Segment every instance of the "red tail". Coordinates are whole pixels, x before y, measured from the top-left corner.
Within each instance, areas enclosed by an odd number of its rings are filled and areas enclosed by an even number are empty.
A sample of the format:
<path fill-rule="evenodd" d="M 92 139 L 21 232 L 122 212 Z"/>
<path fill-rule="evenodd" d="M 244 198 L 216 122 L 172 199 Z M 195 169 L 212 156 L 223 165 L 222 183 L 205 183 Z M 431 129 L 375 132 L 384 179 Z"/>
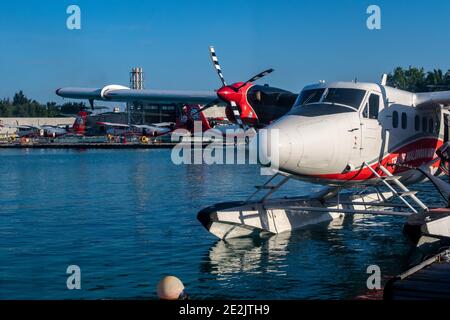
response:
<path fill-rule="evenodd" d="M 183 108 L 181 117 L 177 119 L 176 126 L 178 128 L 183 128 L 193 132 L 194 128 L 194 121 L 201 121 L 202 125 L 202 130 L 203 132 L 212 128 L 209 122 L 203 112 L 198 112 L 202 109 L 197 105 L 187 105 Z"/>
<path fill-rule="evenodd" d="M 73 132 L 77 134 L 85 134 L 86 129 L 86 125 L 87 115 L 88 115 L 86 111 L 80 111 L 77 115 L 77 116 L 74 123 L 72 127 Z"/>

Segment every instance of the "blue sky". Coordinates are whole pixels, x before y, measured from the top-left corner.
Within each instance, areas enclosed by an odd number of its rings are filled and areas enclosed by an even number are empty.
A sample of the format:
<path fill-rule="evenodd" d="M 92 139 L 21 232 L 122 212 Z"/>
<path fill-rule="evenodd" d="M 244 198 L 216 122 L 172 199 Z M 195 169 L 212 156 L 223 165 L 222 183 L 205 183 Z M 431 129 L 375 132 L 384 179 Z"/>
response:
<path fill-rule="evenodd" d="M 24 90 L 27 95 L 40 101 L 62 101 L 53 93 L 56 88 L 66 86 L 79 86 L 98 87 L 112 83 L 128 85 L 129 72 L 132 66 L 142 66 L 146 73 L 146 88 L 165 89 L 216 89 L 220 84 L 209 59 L 208 46 L 215 45 L 227 82 L 241 81 L 271 66 L 277 70 L 262 82 L 297 92 L 305 85 L 323 79 L 328 81 L 343 80 L 378 81 L 382 73 L 391 71 L 394 67 L 410 65 L 446 69 L 450 68 L 450 1 L 433 0 L 427 1 L 290 1 L 286 0 L 274 1 L 258 0 L 234 1 L 198 0 L 192 1 L 170 0 L 158 1 L 118 0 L 28 1 L 19 0 L 0 3 L 0 35 L 2 42 L 0 60 L 0 98 L 11 96 L 18 89 Z M 382 12 L 382 30 L 371 31 L 366 28 L 366 9 L 371 4 L 380 5 Z M 73 3 L 81 7 L 82 30 L 71 31 L 66 28 L 66 8 Z"/>

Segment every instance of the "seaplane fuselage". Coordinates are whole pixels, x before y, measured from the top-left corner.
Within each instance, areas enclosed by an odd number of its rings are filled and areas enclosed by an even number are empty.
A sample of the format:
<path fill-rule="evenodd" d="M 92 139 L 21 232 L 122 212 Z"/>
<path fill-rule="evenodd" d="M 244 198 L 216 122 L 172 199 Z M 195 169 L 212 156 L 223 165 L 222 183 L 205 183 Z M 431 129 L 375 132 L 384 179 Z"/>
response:
<path fill-rule="evenodd" d="M 380 164 L 387 168 L 392 174 L 400 176 L 408 183 L 418 182 L 424 178 L 417 171 L 408 169 L 405 165 L 416 167 L 431 161 L 435 156 L 435 152 L 443 143 L 447 131 L 443 120 L 445 111 L 438 102 L 432 102 L 430 94 L 415 94 L 379 84 L 370 83 L 337 82 L 335 83 L 321 83 L 305 87 L 289 113 L 267 127 L 267 129 L 278 129 L 278 142 L 279 170 L 300 179 L 327 185 L 358 184 L 370 183 L 376 177 L 370 167 L 377 171 Z M 270 149 L 272 142 L 263 140 L 259 147 Z M 438 175 L 439 161 L 433 164 Z"/>

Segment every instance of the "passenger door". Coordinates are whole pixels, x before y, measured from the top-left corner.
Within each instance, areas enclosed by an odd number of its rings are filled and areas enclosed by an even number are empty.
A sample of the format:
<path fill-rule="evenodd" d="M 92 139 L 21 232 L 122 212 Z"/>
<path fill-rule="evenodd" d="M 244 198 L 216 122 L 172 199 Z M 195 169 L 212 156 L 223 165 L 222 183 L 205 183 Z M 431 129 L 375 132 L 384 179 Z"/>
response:
<path fill-rule="evenodd" d="M 364 106 L 360 114 L 361 126 L 361 148 L 360 146 L 362 160 L 368 163 L 378 159 L 380 155 L 380 150 L 382 143 L 382 127 L 378 119 L 382 104 L 381 94 L 371 92 L 366 99 Z"/>

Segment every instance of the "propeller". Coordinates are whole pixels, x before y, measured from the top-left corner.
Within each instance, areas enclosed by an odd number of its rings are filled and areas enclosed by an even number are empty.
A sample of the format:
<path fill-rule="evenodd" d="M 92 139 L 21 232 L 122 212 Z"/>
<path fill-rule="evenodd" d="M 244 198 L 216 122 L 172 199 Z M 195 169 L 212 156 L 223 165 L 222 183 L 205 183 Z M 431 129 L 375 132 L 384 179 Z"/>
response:
<path fill-rule="evenodd" d="M 254 76 L 248 80 L 238 87 L 236 89 L 238 90 L 243 87 L 249 83 L 255 82 L 256 81 L 260 79 L 273 72 L 275 70 L 271 68 L 270 68 Z"/>
<path fill-rule="evenodd" d="M 236 87 L 237 86 L 228 86 L 223 75 L 221 67 L 217 55 L 213 46 L 210 46 L 210 56 L 214 67 L 217 73 L 222 84 L 222 86 L 219 90 L 225 88 L 229 88 L 238 93 L 240 89 L 250 83 L 254 82 L 260 79 L 273 72 L 274 70 L 273 68 L 265 70 L 250 78 L 250 79 Z M 241 109 L 235 101 L 229 100 L 229 101 L 224 99 L 219 97 L 219 98 L 212 101 L 203 107 L 195 113 L 193 115 L 204 111 L 214 106 L 223 101 L 227 102 L 231 109 L 238 125 L 245 130 L 248 127 L 243 123 L 241 115 Z"/>
<path fill-rule="evenodd" d="M 210 56 L 212 60 L 214 66 L 222 83 L 223 86 L 227 86 L 227 84 L 224 78 L 219 61 L 214 48 L 213 46 L 210 46 Z"/>

